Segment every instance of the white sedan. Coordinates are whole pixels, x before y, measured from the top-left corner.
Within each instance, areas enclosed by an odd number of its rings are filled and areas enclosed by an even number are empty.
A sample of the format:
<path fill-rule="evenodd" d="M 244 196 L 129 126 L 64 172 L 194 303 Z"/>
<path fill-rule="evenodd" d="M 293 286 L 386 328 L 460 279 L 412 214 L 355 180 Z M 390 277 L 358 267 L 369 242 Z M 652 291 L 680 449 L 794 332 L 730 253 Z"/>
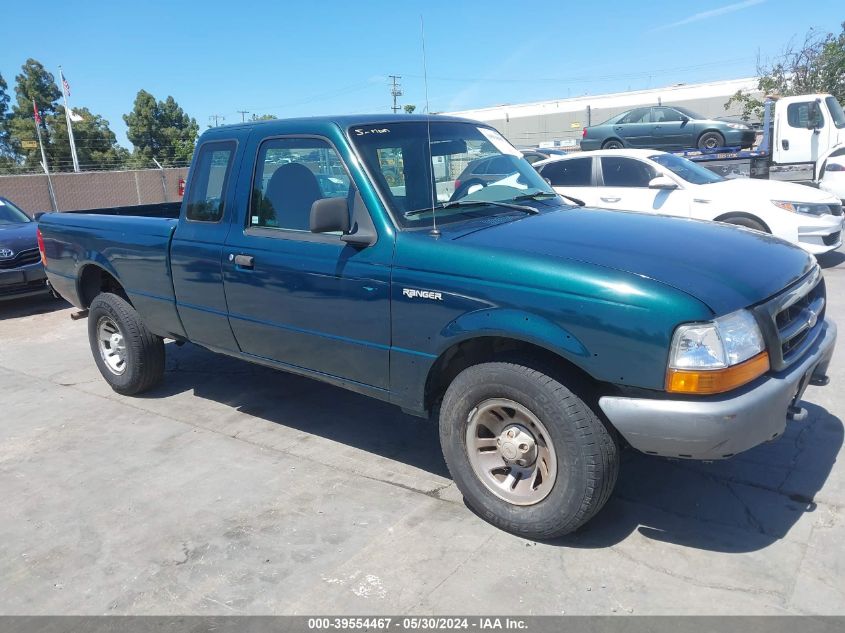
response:
<path fill-rule="evenodd" d="M 728 180 L 691 161 L 668 153 L 650 150 L 621 149 L 587 152 L 535 163 L 534 166 L 559 194 L 583 200 L 587 206 L 611 209 L 645 212 L 726 222 L 769 233 L 798 245 L 815 255 L 841 247 L 843 225 L 842 202 L 827 192 L 804 185 L 776 181 L 741 178 Z"/>
<path fill-rule="evenodd" d="M 819 182 L 819 188 L 828 192 L 844 202 L 845 204 L 845 155 L 840 154 L 829 157 L 825 162 L 824 169 Z"/>

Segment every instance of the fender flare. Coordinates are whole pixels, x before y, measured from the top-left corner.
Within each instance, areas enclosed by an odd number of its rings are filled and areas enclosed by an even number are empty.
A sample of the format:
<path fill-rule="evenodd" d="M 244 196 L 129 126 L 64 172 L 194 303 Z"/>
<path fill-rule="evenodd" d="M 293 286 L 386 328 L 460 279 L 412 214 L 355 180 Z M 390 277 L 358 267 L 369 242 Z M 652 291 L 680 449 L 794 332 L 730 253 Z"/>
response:
<path fill-rule="evenodd" d="M 508 308 L 488 308 L 463 314 L 447 324 L 440 332 L 440 337 L 443 344 L 438 348 L 437 359 L 455 345 L 471 339 L 489 337 L 500 337 L 523 341 L 546 349 L 563 357 L 580 367 L 579 358 L 588 358 L 591 354 L 584 343 L 563 327 L 545 318 L 526 311 Z"/>

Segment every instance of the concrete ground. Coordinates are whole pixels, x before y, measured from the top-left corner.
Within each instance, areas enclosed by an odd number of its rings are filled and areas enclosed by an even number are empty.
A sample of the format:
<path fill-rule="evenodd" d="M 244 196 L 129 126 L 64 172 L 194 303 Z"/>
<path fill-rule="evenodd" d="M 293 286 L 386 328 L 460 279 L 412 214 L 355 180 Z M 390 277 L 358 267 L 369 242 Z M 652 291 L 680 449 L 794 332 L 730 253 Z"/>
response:
<path fill-rule="evenodd" d="M 46 300 L 26 300 L 0 306 L 0 614 L 614 614 L 845 614 L 845 468 L 841 460 L 845 406 L 845 342 L 833 359 L 830 387 L 807 389 L 809 420 L 789 424 L 785 437 L 728 461 L 709 464 L 673 461 L 627 452 L 616 492 L 604 511 L 578 534 L 551 544 L 537 544 L 494 529 L 469 511 L 452 485 L 439 450 L 436 426 L 381 403 L 325 385 L 212 354 L 195 346 L 169 347 L 165 384 L 143 398 L 126 398 L 113 393 L 97 373 L 88 346 L 85 321 L 70 321 L 68 306 Z M 830 314 L 845 333 L 845 256 L 837 252 L 825 259 Z"/>

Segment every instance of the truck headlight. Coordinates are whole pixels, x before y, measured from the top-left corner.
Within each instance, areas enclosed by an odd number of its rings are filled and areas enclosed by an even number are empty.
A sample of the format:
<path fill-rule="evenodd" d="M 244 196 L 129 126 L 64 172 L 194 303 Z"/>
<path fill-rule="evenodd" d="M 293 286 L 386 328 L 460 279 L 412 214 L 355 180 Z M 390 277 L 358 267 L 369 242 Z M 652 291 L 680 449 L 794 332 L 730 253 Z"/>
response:
<path fill-rule="evenodd" d="M 803 203 L 790 201 L 772 200 L 772 203 L 779 208 L 787 211 L 809 215 L 820 216 L 831 212 L 830 205 L 819 203 Z"/>
<path fill-rule="evenodd" d="M 743 309 L 709 322 L 680 325 L 675 331 L 670 349 L 666 380 L 666 391 L 677 393 L 712 394 L 731 390 L 756 378 L 766 372 L 770 366 L 762 334 L 756 321 L 749 311 Z"/>
<path fill-rule="evenodd" d="M 742 130 L 746 130 L 750 129 L 747 125 L 743 124 L 735 123 L 726 123 L 726 126 L 733 129 Z"/>

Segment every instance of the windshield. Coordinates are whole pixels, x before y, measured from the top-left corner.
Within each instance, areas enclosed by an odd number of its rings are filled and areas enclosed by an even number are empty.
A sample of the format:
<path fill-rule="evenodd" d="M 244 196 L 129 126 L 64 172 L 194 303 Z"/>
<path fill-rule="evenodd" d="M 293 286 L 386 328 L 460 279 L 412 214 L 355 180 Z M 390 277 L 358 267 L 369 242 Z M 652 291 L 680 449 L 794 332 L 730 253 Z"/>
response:
<path fill-rule="evenodd" d="M 19 224 L 31 222 L 30 218 L 22 211 L 10 202 L 0 198 L 0 225 Z"/>
<path fill-rule="evenodd" d="M 557 196 L 551 188 L 512 145 L 493 129 L 469 123 L 433 120 L 429 121 L 403 121 L 353 127 L 349 131 L 350 137 L 400 227 L 407 228 L 430 226 L 432 222 L 431 206 L 440 207 L 436 212 L 437 223 L 448 223 L 482 215 L 513 213 L 514 209 L 492 203 L 511 202 L 523 196 Z"/>
<path fill-rule="evenodd" d="M 845 112 L 843 112 L 843 108 L 833 96 L 828 96 L 825 100 L 831 114 L 835 127 L 840 128 L 845 127 Z"/>
<path fill-rule="evenodd" d="M 699 185 L 709 184 L 722 181 L 725 179 L 704 167 L 686 159 L 670 154 L 656 154 L 648 157 L 649 159 L 667 169 L 677 176 L 689 183 Z"/>

